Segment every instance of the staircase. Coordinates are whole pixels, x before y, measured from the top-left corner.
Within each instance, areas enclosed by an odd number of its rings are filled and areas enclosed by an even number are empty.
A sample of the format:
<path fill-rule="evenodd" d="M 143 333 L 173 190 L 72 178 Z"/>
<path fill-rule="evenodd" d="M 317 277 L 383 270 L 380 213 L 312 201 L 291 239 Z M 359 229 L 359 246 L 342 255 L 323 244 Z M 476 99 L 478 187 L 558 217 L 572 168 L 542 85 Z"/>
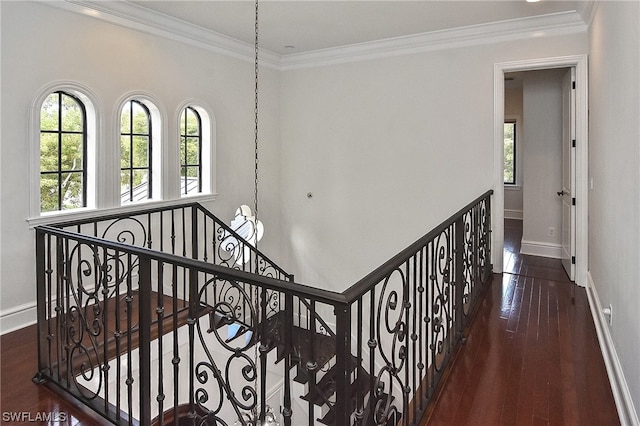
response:
<path fill-rule="evenodd" d="M 268 405 L 280 410 L 282 425 L 384 426 L 417 425 L 431 400 L 491 275 L 490 250 L 490 191 L 475 200 L 342 293 L 296 284 L 293 278 L 199 204 L 154 209 L 60 225 L 36 227 L 38 330 L 39 342 L 38 371 L 34 380 L 79 401 L 113 424 L 182 424 L 253 424 L 251 417 Z M 238 263 L 228 247 L 230 239 L 241 245 L 247 261 Z"/>
<path fill-rule="evenodd" d="M 294 325 L 290 329 L 290 333 L 287 333 L 287 324 L 291 324 L 291 312 L 281 311 L 264 321 L 264 333 L 259 341 L 267 348 L 267 352 L 275 351 L 277 353 L 275 362 L 279 363 L 288 357 L 290 368 L 295 372 L 293 381 L 301 386 L 302 390 L 298 397 L 309 404 L 308 412 L 315 421 L 325 425 L 336 425 L 335 408 L 337 367 L 335 362 L 336 350 L 335 334 L 328 328 L 326 333 L 313 332 L 309 329 Z M 370 411 L 376 409 L 372 405 L 378 405 L 378 415 L 382 414 L 382 407 L 393 402 L 393 398 L 381 388 L 377 396 L 369 397 L 368 392 L 370 385 L 376 382 L 376 378 L 368 373 L 365 368 L 358 366 L 358 359 L 351 354 L 349 362 L 348 376 L 351 377 L 350 388 L 352 395 L 350 399 L 349 410 L 357 418 L 366 419 L 370 418 Z M 368 401 L 366 408 L 358 413 L 355 394 L 363 395 Z M 397 413 L 382 424 L 386 426 L 397 425 L 401 418 L 401 414 Z M 288 342 L 286 335 L 292 336 Z M 322 415 L 315 418 L 314 413 Z M 377 400 L 377 404 L 371 403 Z"/>

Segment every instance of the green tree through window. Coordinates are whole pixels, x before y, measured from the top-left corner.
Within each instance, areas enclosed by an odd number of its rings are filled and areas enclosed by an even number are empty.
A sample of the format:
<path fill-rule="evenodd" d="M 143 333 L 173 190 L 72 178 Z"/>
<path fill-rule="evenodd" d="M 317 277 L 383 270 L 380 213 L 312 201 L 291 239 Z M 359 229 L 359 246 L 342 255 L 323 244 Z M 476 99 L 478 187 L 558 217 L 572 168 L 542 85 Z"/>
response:
<path fill-rule="evenodd" d="M 46 212 L 86 207 L 86 160 L 87 156 L 86 113 L 84 105 L 77 97 L 65 92 L 57 91 L 48 95 L 41 106 L 40 117 L 40 208 L 42 212 Z"/>
<path fill-rule="evenodd" d="M 202 191 L 202 124 L 199 113 L 193 107 L 187 107 L 182 112 L 180 122 L 180 149 L 181 169 L 180 173 L 181 185 L 181 193 L 184 195 L 192 193 L 198 193 Z"/>
<path fill-rule="evenodd" d="M 152 194 L 151 178 L 152 174 L 152 161 L 151 116 L 149 110 L 142 102 L 135 100 L 129 100 L 123 108 L 121 115 L 121 201 L 125 203 L 151 198 Z"/>
<path fill-rule="evenodd" d="M 516 122 L 504 122 L 504 184 L 516 184 Z"/>

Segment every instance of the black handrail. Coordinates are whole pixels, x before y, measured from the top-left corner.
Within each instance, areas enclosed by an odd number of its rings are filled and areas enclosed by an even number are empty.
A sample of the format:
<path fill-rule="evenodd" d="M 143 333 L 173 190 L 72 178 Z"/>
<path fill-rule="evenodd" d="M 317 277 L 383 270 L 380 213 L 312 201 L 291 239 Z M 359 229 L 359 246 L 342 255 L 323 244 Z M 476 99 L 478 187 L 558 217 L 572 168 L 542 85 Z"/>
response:
<path fill-rule="evenodd" d="M 73 227 L 79 227 L 83 225 L 103 223 L 120 220 L 128 218 L 138 217 L 171 211 L 194 209 L 201 213 L 213 221 L 216 225 L 251 249 L 258 257 L 268 264 L 274 269 L 290 280 L 292 276 L 257 248 L 248 242 L 227 224 L 220 220 L 201 204 L 197 202 L 186 202 L 173 205 L 169 207 L 161 206 L 138 209 L 127 208 L 124 212 L 113 213 L 89 218 L 62 220 L 56 223 L 47 226 L 63 229 L 67 229 Z"/>
<path fill-rule="evenodd" d="M 441 233 L 446 227 L 479 202 L 493 194 L 493 190 L 489 190 L 451 216 L 435 228 L 398 253 L 387 261 L 344 291 L 340 293 L 294 282 L 260 276 L 234 269 L 209 265 L 210 272 L 228 276 L 232 278 L 236 275 L 243 280 L 251 277 L 259 284 L 271 289 L 291 292 L 299 296 L 308 295 L 319 301 L 330 303 L 352 303 L 368 291 L 377 283 L 395 269 L 399 263 L 411 256 L 421 247 Z M 151 257 L 156 256 L 157 260 L 181 262 L 184 266 L 200 266 L 200 262 L 139 247 L 132 247 L 125 244 L 109 242 L 102 239 L 85 236 L 83 241 L 129 250 L 133 253 L 143 253 Z M 91 223 L 96 219 L 84 219 L 52 225 L 43 225 L 35 228 L 52 233 L 75 238 L 76 233 L 60 230 L 59 226 L 72 226 Z M 188 203 L 179 207 L 196 207 L 212 219 L 216 217 L 198 203 Z M 163 208 L 159 207 L 137 211 L 135 215 L 140 215 L 161 212 Z M 100 217 L 99 221 L 122 218 L 123 217 L 116 214 Z M 219 223 L 230 233 L 236 234 L 227 224 Z M 263 256 L 266 261 L 270 259 L 256 249 L 259 254 Z M 276 267 L 288 276 L 282 267 Z"/>
<path fill-rule="evenodd" d="M 470 209 L 481 201 L 488 198 L 493 194 L 493 190 L 489 190 L 452 215 L 428 233 L 414 242 L 357 282 L 347 289 L 342 293 L 345 297 L 348 303 L 352 303 L 372 288 L 375 284 L 379 282 L 391 273 L 400 264 L 405 260 L 409 258 L 428 242 L 432 240 L 440 234 L 452 223 Z"/>
<path fill-rule="evenodd" d="M 276 290 L 302 297 L 308 297 L 327 304 L 347 302 L 343 294 L 306 285 L 255 274 L 237 269 L 225 267 L 197 260 L 157 251 L 143 247 L 133 246 L 121 243 L 108 241 L 100 238 L 79 234 L 50 226 L 43 225 L 36 227 L 36 234 L 56 235 L 82 243 L 92 244 L 107 248 L 140 256 L 165 263 L 174 264 L 188 269 L 192 268 L 196 270 L 218 276 L 223 279 L 252 283 L 270 290 Z"/>
<path fill-rule="evenodd" d="M 241 236 L 238 235 L 236 231 L 229 226 L 223 222 L 218 220 L 218 218 L 200 204 L 196 202 L 195 207 L 202 213 L 214 221 L 227 232 L 233 235 L 237 238 L 243 240 Z M 251 249 L 256 252 L 263 260 L 270 264 L 270 265 L 289 279 L 293 276 L 286 272 L 283 268 L 279 266 L 262 252 L 257 248 L 251 245 Z M 250 244 L 248 242 L 245 244 Z"/>
<path fill-rule="evenodd" d="M 309 379 L 309 422 L 315 424 L 313 404 L 329 407 L 325 423 L 366 425 L 400 423 L 407 426 L 417 424 L 447 365 L 491 272 L 490 253 L 490 189 L 448 219 L 341 293 L 296 283 L 289 274 L 251 246 L 257 264 L 260 260 L 278 272 L 271 276 L 206 261 L 198 247 L 200 213 L 214 222 L 218 232 L 238 235 L 197 202 L 170 208 L 152 208 L 130 213 L 36 227 L 38 295 L 39 378 L 48 379 L 113 422 L 126 423 L 135 415 L 118 404 L 110 408 L 109 395 L 101 406 L 95 396 L 86 397 L 87 390 L 74 384 L 74 357 L 93 350 L 90 361 L 102 365 L 99 379 L 106 381 L 110 370 L 104 364 L 117 351 L 107 345 L 113 338 L 130 356 L 135 344 L 130 333 L 138 333 L 141 361 L 151 361 L 154 322 L 162 336 L 166 319 L 173 341 L 174 386 L 178 386 L 178 364 L 189 372 L 189 416 L 201 416 L 205 409 L 202 398 L 206 382 L 214 379 L 238 415 L 264 406 L 266 353 L 277 347 L 279 357 L 285 357 L 283 377 L 289 377 L 289 369 L 297 365 L 298 372 Z M 177 209 L 191 209 L 187 228 L 183 210 L 177 238 L 184 245 L 191 237 L 192 257 L 121 242 L 75 232 L 67 228 L 99 222 L 161 213 Z M 140 376 L 140 424 L 151 425 L 153 397 L 148 390 L 154 371 L 146 364 Z M 217 367 L 206 346 L 211 343 L 199 325 L 203 315 L 209 315 L 209 330 L 230 354 L 226 369 Z M 241 360 L 247 364 L 242 369 L 245 383 L 260 372 L 260 395 L 254 395 L 250 385 L 234 390 L 234 381 L 229 378 L 230 363 Z M 114 336 L 102 335 L 108 321 L 108 303 L 115 303 L 116 311 L 126 306 L 126 317 L 116 315 Z M 189 357 L 179 356 L 177 328 L 183 323 L 189 326 Z M 285 384 L 285 426 L 292 425 L 291 388 Z M 299 334 L 309 330 L 307 348 L 293 347 L 293 328 Z M 162 285 L 171 285 L 173 309 L 165 313 Z M 185 311 L 175 309 L 177 299 L 189 303 L 186 324 L 176 318 Z M 236 324 L 240 328 L 226 341 L 216 329 Z M 86 343 L 77 334 L 99 335 L 104 344 Z M 260 369 L 247 352 L 253 345 L 260 350 Z M 194 359 L 195 345 L 204 346 L 207 356 L 203 359 Z M 139 324 L 132 326 L 131 307 L 139 306 Z M 130 407 L 133 377 L 129 376 L 126 383 Z M 161 411 L 165 397 L 161 387 L 156 397 Z M 94 274 L 93 289 L 81 282 Z M 243 332 L 251 338 L 246 344 L 236 338 Z M 334 346 L 334 359 L 327 355 L 326 346 Z M 316 326 L 325 330 L 325 336 L 316 336 Z M 300 317 L 307 317 L 306 329 L 301 323 Z M 83 375 L 93 371 L 82 366 Z M 353 355 L 352 339 L 358 347 Z M 296 310 L 299 324 L 293 324 Z M 148 230 L 153 221 L 146 217 Z"/>

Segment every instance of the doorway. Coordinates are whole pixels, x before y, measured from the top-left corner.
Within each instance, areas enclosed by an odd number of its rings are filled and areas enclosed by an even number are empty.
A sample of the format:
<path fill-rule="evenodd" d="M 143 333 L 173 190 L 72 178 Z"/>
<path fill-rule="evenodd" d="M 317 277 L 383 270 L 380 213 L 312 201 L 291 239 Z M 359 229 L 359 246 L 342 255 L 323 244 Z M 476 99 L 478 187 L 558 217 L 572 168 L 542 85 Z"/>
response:
<path fill-rule="evenodd" d="M 561 260 L 569 280 L 574 281 L 574 266 L 572 262 L 575 248 L 573 231 L 575 206 L 571 203 L 574 184 L 573 142 L 575 131 L 575 110 L 572 84 L 575 72 L 572 67 L 505 73 L 504 175 L 505 241 L 507 245 L 506 231 L 513 226 L 513 219 L 519 220 L 522 241 L 518 243 L 522 254 Z M 510 265 L 505 265 L 504 271 L 510 270 Z"/>
<path fill-rule="evenodd" d="M 586 55 L 575 56 L 522 61 L 495 64 L 494 69 L 494 150 L 495 166 L 494 197 L 494 208 L 492 213 L 493 247 L 493 260 L 494 270 L 499 271 L 503 270 L 504 222 L 505 193 L 504 186 L 504 129 L 505 107 L 504 99 L 505 89 L 504 77 L 506 73 L 566 68 L 575 69 L 575 126 L 572 140 L 576 141 L 574 154 L 573 173 L 575 177 L 575 185 L 570 189 L 572 194 L 568 199 L 575 202 L 573 204 L 575 215 L 570 218 L 575 229 L 573 244 L 574 253 L 569 259 L 574 262 L 574 282 L 585 287 L 587 280 L 587 189 L 587 79 Z M 560 187 L 560 182 L 556 182 L 558 192 L 565 190 Z M 561 247 L 557 246 L 559 256 Z"/>

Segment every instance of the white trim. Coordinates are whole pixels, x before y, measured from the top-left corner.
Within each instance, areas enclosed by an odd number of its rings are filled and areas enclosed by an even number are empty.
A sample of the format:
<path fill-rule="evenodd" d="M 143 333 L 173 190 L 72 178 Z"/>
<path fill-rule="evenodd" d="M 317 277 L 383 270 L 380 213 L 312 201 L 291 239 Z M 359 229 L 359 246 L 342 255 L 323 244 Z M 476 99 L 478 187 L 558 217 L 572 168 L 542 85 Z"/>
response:
<path fill-rule="evenodd" d="M 640 420 L 634 405 L 631 393 L 627 382 L 618 356 L 616 351 L 608 324 L 602 310 L 602 306 L 590 271 L 587 272 L 587 295 L 605 365 L 607 371 L 618 413 L 621 425 L 636 426 L 640 425 Z"/>
<path fill-rule="evenodd" d="M 216 160 L 217 136 L 217 123 L 211 107 L 205 102 L 198 99 L 191 98 L 185 100 L 177 106 L 174 118 L 177 124 L 175 141 L 180 141 L 180 119 L 182 111 L 187 107 L 193 107 L 200 114 L 202 129 L 202 158 L 208 161 L 203 161 L 202 168 L 203 177 L 202 188 L 202 193 L 198 194 L 191 194 L 185 195 L 179 192 L 177 197 L 184 198 L 188 198 L 194 195 L 205 195 L 215 193 L 217 186 L 216 174 L 217 168 Z M 180 142 L 174 145 L 174 152 L 176 161 L 168 170 L 178 170 L 179 176 L 180 164 Z"/>
<path fill-rule="evenodd" d="M 36 323 L 37 317 L 36 303 L 34 302 L 29 303 L 13 307 L 0 311 L 0 335 L 2 335 L 18 330 Z"/>
<path fill-rule="evenodd" d="M 562 256 L 562 246 L 559 244 L 535 241 L 525 240 L 521 240 L 521 248 L 520 252 L 521 254 L 538 256 L 543 257 L 560 259 Z"/>
<path fill-rule="evenodd" d="M 166 110 L 160 101 L 151 94 L 140 91 L 131 91 L 120 96 L 111 114 L 111 123 L 120 123 L 120 117 L 123 106 L 131 99 L 141 100 L 151 111 L 153 122 L 154 142 L 154 199 L 125 205 L 120 205 L 120 144 L 95 144 L 94 140 L 120 140 L 120 126 L 112 126 L 110 137 L 105 137 L 102 124 L 104 119 L 103 107 L 98 98 L 90 89 L 76 82 L 68 81 L 51 82 L 39 90 L 34 98 L 30 111 L 30 157 L 29 162 L 30 174 L 30 217 L 26 219 L 30 228 L 37 226 L 130 212 L 144 208 L 166 207 L 195 202 L 204 203 L 214 201 L 217 197 L 215 175 L 215 145 L 216 123 L 210 107 L 205 102 L 198 100 L 188 100 L 183 104 L 192 103 L 208 114 L 208 124 L 205 133 L 210 136 L 211 177 L 203 187 L 209 191 L 182 197 L 173 197 L 166 191 L 170 185 L 169 160 L 179 156 L 168 156 L 172 144 L 179 150 L 179 138 L 175 140 L 166 140 L 168 123 Z M 39 159 L 40 111 L 42 103 L 49 94 L 58 90 L 68 91 L 81 97 L 87 110 L 87 127 L 94 126 L 90 133 L 96 133 L 88 142 L 90 154 L 87 168 L 93 168 L 88 184 L 87 207 L 69 210 L 46 212 L 40 212 L 39 173 L 40 168 Z M 94 182 L 101 182 L 99 186 Z"/>
<path fill-rule="evenodd" d="M 37 301 L 35 301 L 6 309 L 0 312 L 0 335 L 12 332 L 37 323 Z M 57 296 L 51 298 L 47 303 L 54 307 L 57 303 Z M 133 280 L 132 290 L 138 290 L 137 280 Z M 119 294 L 122 295 L 126 294 L 127 289 L 123 287 L 119 287 L 120 291 Z M 95 286 L 90 286 L 85 289 L 90 292 L 95 290 Z M 49 318 L 55 318 L 57 313 L 53 310 Z M 130 275 L 134 278 L 138 278 L 138 274 L 137 273 Z M 156 289 L 157 287 L 157 282 L 154 282 Z"/>
<path fill-rule="evenodd" d="M 135 100 L 142 103 L 149 111 L 151 122 L 152 158 L 150 159 L 152 168 L 152 198 L 148 201 L 158 201 L 169 198 L 166 193 L 169 178 L 165 172 L 168 168 L 168 143 L 165 139 L 168 134 L 167 128 L 168 124 L 166 108 L 155 96 L 143 91 L 131 91 L 121 96 L 115 103 L 116 107 L 113 113 L 111 123 L 119 123 L 112 126 L 113 136 L 113 141 L 119 141 L 111 146 L 112 152 L 110 168 L 111 172 L 111 181 L 105 186 L 109 191 L 104 197 L 105 207 L 112 207 L 121 205 L 121 186 L 120 182 L 121 174 L 120 157 L 121 141 L 121 117 L 124 106 L 130 101 Z M 139 204 L 140 202 L 130 204 Z"/>
<path fill-rule="evenodd" d="M 110 208 L 94 209 L 80 209 L 72 211 L 30 218 L 26 219 L 30 228 L 41 225 L 56 224 L 78 220 L 93 218 L 97 219 L 101 217 L 116 214 L 122 214 L 130 212 L 135 212 L 145 208 L 175 207 L 194 202 L 204 203 L 216 200 L 217 194 L 200 194 L 178 199 L 141 202 L 125 205 L 127 206 L 118 206 Z"/>
<path fill-rule="evenodd" d="M 536 59 L 499 63 L 494 64 L 494 189 L 492 205 L 492 260 L 495 270 L 503 270 L 504 226 L 503 141 L 504 99 L 504 72 L 575 67 L 576 71 L 576 181 L 575 196 L 577 201 L 576 206 L 576 271 L 575 282 L 579 285 L 586 287 L 588 262 L 588 84 L 587 55 L 568 56 Z"/>
<path fill-rule="evenodd" d="M 44 4 L 105 21 L 116 25 L 162 37 L 248 62 L 253 62 L 255 53 L 253 44 L 244 42 L 227 36 L 145 8 L 126 1 L 102 1 L 66 0 L 64 1 L 41 1 Z M 278 68 L 280 56 L 265 49 L 261 49 L 260 54 L 261 65 L 271 68 Z"/>
<path fill-rule="evenodd" d="M 297 69 L 397 56 L 458 47 L 465 47 L 544 36 L 555 36 L 587 32 L 587 26 L 577 12 L 562 12 L 552 14 L 509 20 L 417 34 L 313 51 L 297 54 L 284 55 L 281 59 L 281 70 Z"/>
<path fill-rule="evenodd" d="M 507 191 L 522 191 L 523 186 L 518 184 L 512 185 L 514 184 L 505 184 L 504 186 L 504 190 Z"/>
<path fill-rule="evenodd" d="M 87 172 L 87 181 L 85 185 L 87 191 L 86 204 L 89 209 L 99 205 L 99 194 L 97 182 L 102 182 L 104 170 L 102 163 L 98 158 L 104 158 L 103 144 L 97 142 L 104 140 L 102 116 L 101 112 L 103 108 L 99 98 L 93 91 L 83 84 L 73 81 L 54 81 L 40 88 L 34 96 L 29 113 L 29 214 L 33 217 L 43 214 L 41 210 L 40 177 L 40 125 L 42 104 L 49 95 L 57 91 L 68 92 L 79 98 L 83 103 L 86 115 L 87 153 L 85 168 Z"/>
<path fill-rule="evenodd" d="M 583 19 L 587 25 L 587 26 L 591 26 L 596 13 L 596 11 L 600 3 L 600 0 L 592 0 L 594 1 L 584 2 L 586 3 L 581 15 L 582 15 Z"/>
<path fill-rule="evenodd" d="M 522 210 L 508 209 L 504 209 L 504 219 L 523 220 L 523 212 Z"/>
<path fill-rule="evenodd" d="M 586 33 L 588 27 L 583 18 L 575 11 L 562 12 L 429 32 L 294 54 L 280 55 L 264 48 L 260 49 L 260 63 L 270 69 L 285 70 L 307 68 L 333 64 L 360 61 L 430 51 L 546 36 L 544 37 L 581 33 Z M 105 21 L 131 29 L 148 33 L 249 62 L 253 62 L 255 53 L 253 45 L 230 37 L 148 9 L 126 1 L 103 1 L 68 0 L 52 2 L 43 1 L 44 4 Z"/>

